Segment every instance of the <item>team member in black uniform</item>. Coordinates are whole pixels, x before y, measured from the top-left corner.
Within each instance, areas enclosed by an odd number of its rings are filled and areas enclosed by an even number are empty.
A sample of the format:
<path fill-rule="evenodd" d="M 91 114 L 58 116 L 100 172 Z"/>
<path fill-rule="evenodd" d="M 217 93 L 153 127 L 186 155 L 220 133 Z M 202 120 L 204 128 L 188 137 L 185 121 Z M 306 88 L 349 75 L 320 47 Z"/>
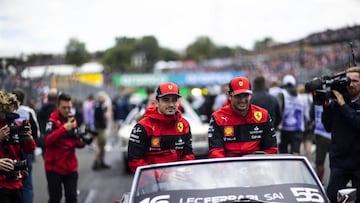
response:
<path fill-rule="evenodd" d="M 345 188 L 347 184 L 351 179 L 353 188 L 357 188 L 357 203 L 360 202 L 360 141 L 360 66 L 354 67 L 348 69 L 346 75 L 351 81 L 350 85 L 346 87 L 347 91 L 345 93 L 341 93 L 335 90 L 332 91 L 336 98 L 324 105 L 324 110 L 322 116 L 322 121 L 326 130 L 331 132 L 330 157 L 330 179 L 327 190 L 327 193 L 331 202 L 337 202 L 337 190 Z"/>
<path fill-rule="evenodd" d="M 212 114 L 209 127 L 209 157 L 211 158 L 232 157 L 255 153 L 257 151 L 261 151 L 267 153 L 277 153 L 278 151 L 276 138 L 271 119 L 267 110 L 258 106 L 251 104 L 250 101 L 252 92 L 250 87 L 250 83 L 248 79 L 244 77 L 236 77 L 229 82 L 229 96 L 230 104 L 223 107 Z"/>
<path fill-rule="evenodd" d="M 155 105 L 151 105 L 147 108 L 143 119 L 140 120 L 134 127 L 131 132 L 128 149 L 129 168 L 135 173 L 136 168 L 140 166 L 157 163 L 172 162 L 183 160 L 190 160 L 195 159 L 192 150 L 191 141 L 192 137 L 188 121 L 182 117 L 182 113 L 179 110 L 179 99 L 180 97 L 178 85 L 170 82 L 160 84 L 156 91 L 156 96 Z"/>

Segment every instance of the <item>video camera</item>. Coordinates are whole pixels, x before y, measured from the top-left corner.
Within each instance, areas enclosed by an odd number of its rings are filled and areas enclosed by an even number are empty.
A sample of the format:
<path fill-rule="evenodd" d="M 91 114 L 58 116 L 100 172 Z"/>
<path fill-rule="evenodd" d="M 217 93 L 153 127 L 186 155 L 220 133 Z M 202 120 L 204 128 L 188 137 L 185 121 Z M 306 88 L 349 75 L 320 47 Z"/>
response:
<path fill-rule="evenodd" d="M 13 171 L 4 171 L 0 170 L 0 175 L 5 175 L 8 181 L 9 180 L 17 180 L 17 179 L 19 175 L 19 171 L 26 170 L 27 170 L 28 164 L 27 165 L 27 160 L 21 160 L 23 161 L 19 161 L 13 162 L 13 163 L 14 168 Z"/>
<path fill-rule="evenodd" d="M 347 93 L 346 87 L 349 86 L 351 81 L 350 78 L 346 77 L 346 72 L 344 71 L 332 76 L 325 76 L 320 78 L 316 78 L 313 80 L 306 83 L 305 84 L 305 90 L 308 92 L 313 92 L 314 100 L 315 104 L 322 104 L 327 100 L 331 98 L 335 98 L 335 96 L 332 92 L 332 90 L 336 90 L 343 94 Z"/>
<path fill-rule="evenodd" d="M 70 131 L 68 132 L 66 136 L 67 138 L 76 139 L 82 139 L 84 143 L 88 145 L 92 143 L 93 139 L 99 134 L 95 131 L 92 131 L 88 125 L 87 127 L 86 125 L 85 130 L 82 131 L 79 127 L 74 128 Z"/>
<path fill-rule="evenodd" d="M 313 93 L 314 103 L 320 105 L 324 104 L 325 101 L 331 98 L 335 98 L 335 96 L 332 92 L 332 90 L 336 90 L 342 94 L 342 95 L 346 97 L 347 91 L 346 87 L 350 85 L 351 81 L 350 78 L 346 77 L 346 71 L 344 71 L 332 76 L 325 76 L 321 78 L 315 78 L 314 80 L 310 81 L 305 84 L 305 89 L 307 92 L 311 92 Z M 349 45 L 352 57 L 352 65 L 357 67 L 352 42 L 350 42 Z M 349 61 L 349 69 L 351 66 L 351 61 Z"/>
<path fill-rule="evenodd" d="M 22 140 L 21 141 L 21 136 L 25 134 L 29 129 L 25 128 L 30 124 L 30 121 L 28 120 L 24 120 L 21 125 L 17 124 L 15 121 L 18 117 L 19 119 L 19 114 L 11 112 L 7 112 L 6 115 L 5 121 L 9 127 L 10 129 L 10 131 L 9 136 L 6 137 L 3 143 L 5 145 L 15 144 L 19 144 Z"/>

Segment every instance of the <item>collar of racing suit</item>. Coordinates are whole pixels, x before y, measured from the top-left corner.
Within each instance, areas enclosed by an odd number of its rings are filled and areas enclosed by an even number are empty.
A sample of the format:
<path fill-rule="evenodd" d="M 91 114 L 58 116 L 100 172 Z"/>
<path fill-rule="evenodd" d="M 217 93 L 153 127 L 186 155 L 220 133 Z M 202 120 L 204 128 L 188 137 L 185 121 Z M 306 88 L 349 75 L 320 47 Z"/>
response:
<path fill-rule="evenodd" d="M 154 105 L 150 105 L 146 110 L 144 117 L 148 117 L 152 119 L 160 121 L 166 123 L 170 123 L 179 120 L 182 116 L 181 112 L 178 110 L 173 116 L 169 116 L 161 114 L 157 111 L 157 107 Z"/>

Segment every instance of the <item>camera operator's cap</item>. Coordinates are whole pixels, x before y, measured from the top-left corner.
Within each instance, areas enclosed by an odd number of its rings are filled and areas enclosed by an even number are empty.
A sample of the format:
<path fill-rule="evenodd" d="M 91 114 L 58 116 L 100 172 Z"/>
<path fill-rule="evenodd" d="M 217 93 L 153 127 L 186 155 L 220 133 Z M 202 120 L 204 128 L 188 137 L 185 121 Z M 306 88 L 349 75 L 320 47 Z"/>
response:
<path fill-rule="evenodd" d="M 246 77 L 237 77 L 233 79 L 232 79 L 229 84 L 229 94 L 233 96 L 236 95 L 243 93 L 245 93 L 252 94 L 250 82 Z"/>
<path fill-rule="evenodd" d="M 283 79 L 282 84 L 286 86 L 287 85 L 291 86 L 295 86 L 296 84 L 296 80 L 294 76 L 290 75 L 285 75 Z"/>
<path fill-rule="evenodd" d="M 181 97 L 181 95 L 179 93 L 179 89 L 177 85 L 171 82 L 166 82 L 161 84 L 160 84 L 156 90 L 156 98 L 158 98 L 162 97 L 166 95 L 175 95 L 179 97 Z"/>

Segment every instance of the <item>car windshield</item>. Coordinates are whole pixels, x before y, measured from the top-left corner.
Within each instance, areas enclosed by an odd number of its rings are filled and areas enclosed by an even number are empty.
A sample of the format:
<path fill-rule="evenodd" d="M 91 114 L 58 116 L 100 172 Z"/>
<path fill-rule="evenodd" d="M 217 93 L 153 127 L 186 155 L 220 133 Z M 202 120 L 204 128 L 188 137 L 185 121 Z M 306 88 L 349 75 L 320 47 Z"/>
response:
<path fill-rule="evenodd" d="M 140 175 L 137 185 L 137 190 L 136 194 L 139 195 L 162 191 L 189 190 L 204 190 L 241 187 L 254 187 L 280 185 L 291 184 L 303 184 L 316 185 L 317 183 L 304 162 L 300 160 L 247 160 L 249 161 L 202 163 L 194 165 L 182 165 L 157 168 L 144 170 Z"/>

